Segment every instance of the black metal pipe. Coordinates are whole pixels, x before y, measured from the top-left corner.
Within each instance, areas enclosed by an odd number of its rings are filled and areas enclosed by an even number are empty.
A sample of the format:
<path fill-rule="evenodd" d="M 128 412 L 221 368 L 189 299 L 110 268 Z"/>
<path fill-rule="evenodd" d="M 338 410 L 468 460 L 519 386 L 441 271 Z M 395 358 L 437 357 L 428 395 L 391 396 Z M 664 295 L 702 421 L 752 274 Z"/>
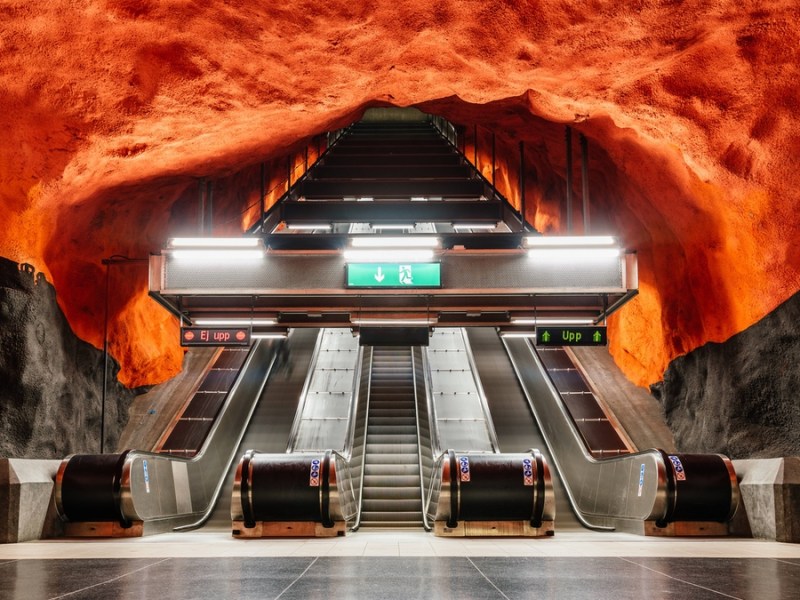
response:
<path fill-rule="evenodd" d="M 525 170 L 524 147 L 524 142 L 520 141 L 519 143 L 520 161 L 519 179 L 520 197 L 520 215 L 522 226 L 522 232 L 528 231 L 525 207 Z"/>
<path fill-rule="evenodd" d="M 572 233 L 573 226 L 572 221 L 572 187 L 573 183 L 572 178 L 573 173 L 572 150 L 572 133 L 571 129 L 568 125 L 565 130 L 566 152 L 566 218 L 567 232 Z"/>
<path fill-rule="evenodd" d="M 260 222 L 262 229 L 262 233 L 267 233 L 263 231 L 263 226 L 265 219 L 265 207 L 266 185 L 266 169 L 265 162 L 262 161 L 260 167 L 260 211 L 261 215 Z"/>
<path fill-rule="evenodd" d="M 106 270 L 106 279 L 104 317 L 104 342 L 103 346 L 104 360 L 103 379 L 101 400 L 100 431 L 100 439 L 99 450 L 100 454 L 104 454 L 105 418 L 105 410 L 107 394 L 108 370 L 108 333 L 109 311 L 110 281 L 110 265 L 108 261 L 104 261 Z"/>
<path fill-rule="evenodd" d="M 492 151 L 491 149 L 492 155 L 492 188 L 496 187 L 496 145 L 495 134 L 496 133 L 492 132 Z"/>
<path fill-rule="evenodd" d="M 580 134 L 581 155 L 582 177 L 583 211 L 584 235 L 588 234 L 590 230 L 589 188 L 588 173 L 588 139 L 582 134 Z"/>
<path fill-rule="evenodd" d="M 478 141 L 477 137 L 478 133 L 477 123 L 474 127 L 474 160 L 473 162 L 476 169 L 478 169 Z"/>
<path fill-rule="evenodd" d="M 198 183 L 198 233 L 202 236 L 205 231 L 205 216 L 206 212 L 205 201 L 205 193 L 206 189 L 205 180 L 201 178 Z"/>
<path fill-rule="evenodd" d="M 213 182 L 208 180 L 206 188 L 206 217 L 205 221 L 206 231 L 203 233 L 212 234 L 213 232 Z"/>

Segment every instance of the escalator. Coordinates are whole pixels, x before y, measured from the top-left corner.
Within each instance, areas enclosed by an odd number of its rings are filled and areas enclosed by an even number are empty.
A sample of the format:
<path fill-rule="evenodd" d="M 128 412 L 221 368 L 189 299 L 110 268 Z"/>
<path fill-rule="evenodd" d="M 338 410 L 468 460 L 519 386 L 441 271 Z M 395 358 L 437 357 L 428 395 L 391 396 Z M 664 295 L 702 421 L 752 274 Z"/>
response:
<path fill-rule="evenodd" d="M 657 449 L 634 452 L 631 444 L 601 408 L 565 352 L 551 352 L 542 357 L 527 338 L 504 338 L 502 341 L 521 387 L 534 415 L 576 517 L 586 527 L 602 530 L 619 530 L 656 535 L 720 535 L 726 532 L 726 522 L 732 518 L 738 504 L 738 486 L 730 459 L 720 455 L 668 453 Z"/>
<path fill-rule="evenodd" d="M 487 403 L 493 422 L 499 448 L 503 452 L 524 452 L 531 448 L 539 449 L 551 467 L 551 475 L 556 507 L 556 529 L 561 530 L 571 530 L 580 529 L 581 525 L 570 506 L 564 486 L 558 473 L 552 468 L 553 462 L 551 454 L 516 376 L 502 342 L 493 328 L 469 328 L 467 332 L 469 343 L 472 349 L 476 370 L 485 391 Z"/>
<path fill-rule="evenodd" d="M 63 459 L 56 481 L 56 502 L 59 513 L 67 522 L 65 528 L 69 535 L 135 536 L 192 528 L 200 525 L 208 518 L 220 493 L 226 472 L 236 455 L 237 448 L 274 365 L 280 342 L 256 340 L 238 370 L 234 367 L 245 353 L 222 353 L 216 364 L 227 366 L 209 372 L 204 383 L 193 397 L 173 431 L 181 435 L 168 435 L 169 451 L 179 456 L 130 449 L 120 454 L 76 455 Z M 220 386 L 229 388 L 223 392 Z"/>
<path fill-rule="evenodd" d="M 264 388 L 236 453 L 237 458 L 250 449 L 257 449 L 263 452 L 283 452 L 286 448 L 306 377 L 310 366 L 315 343 L 320 333 L 319 329 L 293 329 L 285 342 L 288 361 L 275 370 Z M 203 529 L 231 531 L 231 498 L 235 474 L 235 469 L 229 469 L 214 509 Z"/>
<path fill-rule="evenodd" d="M 361 527 L 419 527 L 423 525 L 419 449 L 417 429 L 416 400 L 411 347 L 373 347 L 368 416 L 367 421 L 361 515 Z"/>

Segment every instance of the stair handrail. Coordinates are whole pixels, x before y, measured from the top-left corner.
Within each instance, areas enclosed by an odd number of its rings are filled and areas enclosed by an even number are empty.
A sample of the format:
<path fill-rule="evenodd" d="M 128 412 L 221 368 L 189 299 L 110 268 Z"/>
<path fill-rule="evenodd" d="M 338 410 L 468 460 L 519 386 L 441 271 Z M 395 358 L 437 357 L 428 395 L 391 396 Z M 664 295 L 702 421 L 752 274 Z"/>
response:
<path fill-rule="evenodd" d="M 415 353 L 412 346 L 411 352 L 415 415 L 418 452 L 418 462 L 420 478 L 420 498 L 422 510 L 423 526 L 426 531 L 431 531 L 431 527 L 428 521 L 426 513 L 426 498 L 424 482 L 423 457 L 423 444 L 420 435 L 420 420 L 419 399 L 417 389 L 418 385 L 417 377 Z M 428 421 L 428 426 L 429 438 L 431 428 L 429 418 Z M 423 377 L 423 386 L 424 384 L 424 375 Z"/>
<path fill-rule="evenodd" d="M 367 438 L 368 428 L 369 404 L 371 395 L 372 371 L 373 363 L 373 354 L 371 350 L 368 364 L 367 391 L 365 402 L 366 408 L 366 419 L 364 429 L 364 434 L 362 444 L 364 448 L 364 455 L 362 458 L 362 466 L 359 487 L 356 518 L 353 526 L 350 530 L 355 531 L 360 527 L 362 510 L 365 469 L 366 442 Z"/>
<path fill-rule="evenodd" d="M 456 129 L 451 123 L 442 117 L 433 115 L 431 122 L 439 134 L 464 161 L 471 171 L 473 176 L 481 181 L 490 191 L 493 197 L 503 202 L 504 206 L 519 223 L 521 230 L 526 231 L 537 231 L 527 223 L 524 217 L 496 187 L 494 183 L 489 181 L 481 172 L 458 147 L 457 142 L 457 136 L 448 133 L 449 128 Z"/>
<path fill-rule="evenodd" d="M 327 147 L 307 169 L 297 178 L 293 184 L 287 186 L 287 190 L 266 210 L 246 232 L 247 235 L 269 235 L 272 231 L 265 231 L 264 226 L 279 208 L 283 202 L 292 196 L 299 184 L 303 183 L 307 178 L 308 173 L 323 161 L 329 153 L 338 143 L 345 133 L 349 131 L 352 125 L 332 131 L 327 132 L 326 137 L 328 141 Z M 291 175 L 285 180 L 281 180 L 281 183 L 290 183 Z M 260 201 L 262 205 L 266 198 L 261 198 Z"/>

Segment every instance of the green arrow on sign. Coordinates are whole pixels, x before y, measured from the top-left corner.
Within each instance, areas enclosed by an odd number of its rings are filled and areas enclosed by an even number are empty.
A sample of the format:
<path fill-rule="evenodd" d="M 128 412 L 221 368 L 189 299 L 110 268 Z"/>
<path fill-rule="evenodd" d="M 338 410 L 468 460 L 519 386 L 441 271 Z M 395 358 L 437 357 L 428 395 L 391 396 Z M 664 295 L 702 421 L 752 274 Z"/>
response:
<path fill-rule="evenodd" d="M 595 331 L 593 335 L 593 341 L 598 343 L 601 341 L 602 337 L 601 333 L 599 331 Z"/>
<path fill-rule="evenodd" d="M 549 341 L 551 337 L 550 333 L 547 331 L 545 331 L 542 335 L 542 339 L 545 343 Z"/>

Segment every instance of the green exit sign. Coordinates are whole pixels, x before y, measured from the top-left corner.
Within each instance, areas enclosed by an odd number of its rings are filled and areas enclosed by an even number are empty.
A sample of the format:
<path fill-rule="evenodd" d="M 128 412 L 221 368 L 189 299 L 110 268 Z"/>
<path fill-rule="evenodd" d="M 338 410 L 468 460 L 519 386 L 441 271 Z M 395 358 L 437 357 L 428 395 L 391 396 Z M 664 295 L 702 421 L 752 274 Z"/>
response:
<path fill-rule="evenodd" d="M 441 263 L 347 263 L 346 268 L 346 285 L 350 288 L 424 288 L 441 287 Z"/>
<path fill-rule="evenodd" d="M 536 326 L 536 346 L 603 346 L 607 345 L 607 327 L 552 327 Z"/>

